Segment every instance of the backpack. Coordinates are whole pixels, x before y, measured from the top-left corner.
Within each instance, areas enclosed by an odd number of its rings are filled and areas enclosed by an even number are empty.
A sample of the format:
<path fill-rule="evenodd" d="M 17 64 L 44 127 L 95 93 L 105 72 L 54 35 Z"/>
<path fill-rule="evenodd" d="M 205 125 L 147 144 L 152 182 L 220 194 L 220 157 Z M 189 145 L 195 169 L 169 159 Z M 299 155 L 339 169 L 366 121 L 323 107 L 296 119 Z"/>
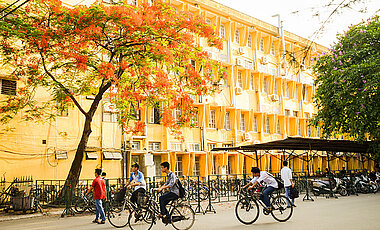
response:
<path fill-rule="evenodd" d="M 179 198 L 184 198 L 186 194 L 185 190 L 182 185 L 181 181 L 178 179 L 177 178 L 176 186 L 178 187 L 179 191 Z"/>

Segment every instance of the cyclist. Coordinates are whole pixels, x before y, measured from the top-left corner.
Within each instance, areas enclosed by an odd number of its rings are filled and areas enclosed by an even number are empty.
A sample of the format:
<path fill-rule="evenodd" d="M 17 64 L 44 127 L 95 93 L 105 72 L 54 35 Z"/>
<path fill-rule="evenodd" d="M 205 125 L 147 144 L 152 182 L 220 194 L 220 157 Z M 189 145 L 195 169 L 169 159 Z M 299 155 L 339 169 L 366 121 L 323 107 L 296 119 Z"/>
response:
<path fill-rule="evenodd" d="M 139 170 L 139 164 L 135 163 L 131 166 L 132 173 L 128 182 L 126 185 L 127 188 L 134 187 L 134 191 L 131 196 L 130 201 L 133 203 L 137 204 L 137 199 L 140 192 L 140 195 L 143 195 L 145 193 L 146 189 L 146 184 L 143 173 L 140 171 Z"/>
<path fill-rule="evenodd" d="M 278 184 L 274 177 L 272 175 L 265 171 L 260 171 L 259 167 L 252 167 L 251 171 L 254 177 L 248 184 L 243 187 L 243 189 L 247 188 L 247 186 L 249 190 L 253 188 L 258 184 L 263 181 L 265 182 L 267 186 L 263 189 L 261 196 L 260 194 L 260 199 L 262 200 L 265 205 L 268 212 L 272 211 L 271 210 L 271 206 L 269 198 L 270 194 L 272 194 L 274 190 L 278 188 Z"/>
<path fill-rule="evenodd" d="M 166 193 L 159 197 L 160 211 L 160 215 L 158 216 L 162 218 L 164 223 L 168 223 L 169 219 L 169 214 L 166 208 L 166 206 L 169 202 L 173 200 L 177 200 L 179 197 L 179 189 L 177 185 L 176 184 L 178 178 L 177 177 L 173 172 L 169 170 L 170 166 L 171 165 L 167 162 L 163 162 L 162 164 L 161 162 L 161 170 L 162 172 L 167 174 L 167 179 L 165 184 L 160 187 L 155 189 L 156 191 L 160 192 L 165 189 L 169 188 L 169 192 Z"/>

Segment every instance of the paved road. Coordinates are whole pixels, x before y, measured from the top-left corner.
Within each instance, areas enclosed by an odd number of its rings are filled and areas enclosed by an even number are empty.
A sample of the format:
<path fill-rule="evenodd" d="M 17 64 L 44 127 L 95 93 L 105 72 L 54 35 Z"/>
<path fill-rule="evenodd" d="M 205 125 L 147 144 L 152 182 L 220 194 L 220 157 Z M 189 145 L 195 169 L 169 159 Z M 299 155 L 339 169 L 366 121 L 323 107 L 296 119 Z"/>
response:
<path fill-rule="evenodd" d="M 247 226 L 240 223 L 236 218 L 234 212 L 234 203 L 225 203 L 221 205 L 215 205 L 216 214 L 197 215 L 197 219 L 192 229 L 196 230 L 209 229 L 257 229 L 264 230 L 269 229 L 274 230 L 279 229 L 296 230 L 300 229 L 315 230 L 335 229 L 334 230 L 380 230 L 380 194 L 370 194 L 366 195 L 343 197 L 336 199 L 326 199 L 322 197 L 317 198 L 314 202 L 302 202 L 301 199 L 296 200 L 297 206 L 291 219 L 284 223 L 277 222 L 270 216 L 264 216 L 261 211 L 258 221 L 251 225 Z M 13 230 L 37 230 L 50 229 L 54 230 L 63 229 L 115 229 L 110 224 L 102 225 L 92 224 L 93 216 L 77 216 L 64 218 L 54 217 L 40 217 L 29 219 L 0 222 L 0 229 Z M 160 223 L 152 227 L 153 230 L 168 229 L 175 229 L 170 226 L 165 226 Z"/>

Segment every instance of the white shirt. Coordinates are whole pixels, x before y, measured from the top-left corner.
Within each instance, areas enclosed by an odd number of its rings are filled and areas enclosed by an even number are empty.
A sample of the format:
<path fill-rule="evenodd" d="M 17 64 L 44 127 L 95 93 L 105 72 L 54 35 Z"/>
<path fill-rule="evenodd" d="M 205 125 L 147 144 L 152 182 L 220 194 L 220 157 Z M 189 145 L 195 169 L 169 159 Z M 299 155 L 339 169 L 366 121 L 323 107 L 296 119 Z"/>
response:
<path fill-rule="evenodd" d="M 281 170 L 281 178 L 284 182 L 284 187 L 288 187 L 291 186 L 291 182 L 290 179 L 292 179 L 292 172 L 290 168 L 288 167 L 283 167 Z"/>
<path fill-rule="evenodd" d="M 278 188 L 278 184 L 274 177 L 269 174 L 268 172 L 264 171 L 260 171 L 260 177 L 254 177 L 251 181 L 252 185 L 253 184 L 257 181 L 259 182 L 264 181 L 267 185 L 268 186 L 275 187 L 273 188 Z"/>

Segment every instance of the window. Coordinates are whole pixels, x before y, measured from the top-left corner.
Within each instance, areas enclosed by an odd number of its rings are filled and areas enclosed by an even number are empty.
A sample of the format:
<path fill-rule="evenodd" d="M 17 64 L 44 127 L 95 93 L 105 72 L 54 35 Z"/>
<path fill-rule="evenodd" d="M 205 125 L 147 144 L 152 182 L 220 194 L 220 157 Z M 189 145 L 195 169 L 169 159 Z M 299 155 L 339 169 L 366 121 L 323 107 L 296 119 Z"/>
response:
<path fill-rule="evenodd" d="M 137 163 L 137 164 L 141 165 L 140 162 L 140 156 L 138 155 L 132 155 L 131 158 L 131 164 Z"/>
<path fill-rule="evenodd" d="M 269 117 L 266 118 L 265 127 L 265 133 L 269 134 L 270 132 L 270 121 Z"/>
<path fill-rule="evenodd" d="M 174 118 L 176 122 L 179 122 L 181 113 L 181 109 L 177 107 L 178 108 L 175 108 L 173 112 L 174 112 Z"/>
<path fill-rule="evenodd" d="M 159 142 L 149 142 L 148 145 L 148 149 L 151 150 L 160 150 L 161 148 L 161 143 Z"/>
<path fill-rule="evenodd" d="M 286 116 L 290 116 L 290 110 L 286 109 L 285 110 L 285 114 Z"/>
<path fill-rule="evenodd" d="M 209 124 L 209 128 L 216 128 L 216 111 L 214 110 L 210 110 Z"/>
<path fill-rule="evenodd" d="M 128 4 L 137 6 L 138 2 L 138 0 L 128 0 L 127 2 Z"/>
<path fill-rule="evenodd" d="M 192 123 L 193 127 L 199 127 L 199 113 L 197 109 L 195 113 L 195 114 L 192 120 Z"/>
<path fill-rule="evenodd" d="M 207 23 L 205 24 L 211 25 L 211 20 L 207 18 L 206 18 L 205 22 Z"/>
<path fill-rule="evenodd" d="M 289 98 L 289 84 L 287 83 L 285 83 L 285 97 Z"/>
<path fill-rule="evenodd" d="M 195 156 L 195 163 L 193 169 L 193 175 L 196 176 L 200 176 L 200 158 L 199 156 Z"/>
<path fill-rule="evenodd" d="M 239 128 L 240 131 L 245 131 L 245 115 L 243 114 L 241 114 L 241 116 Z"/>
<path fill-rule="evenodd" d="M 304 84 L 303 89 L 303 99 L 306 103 L 307 102 L 309 101 L 308 95 L 307 88 Z"/>
<path fill-rule="evenodd" d="M 134 150 L 140 150 L 140 141 L 133 141 L 132 144 L 131 148 Z"/>
<path fill-rule="evenodd" d="M 224 128 L 227 130 L 231 130 L 231 125 L 230 116 L 230 112 L 226 112 L 225 115 L 225 121 Z"/>
<path fill-rule="evenodd" d="M 276 134 L 281 134 L 281 124 L 279 119 L 278 118 L 277 127 Z"/>
<path fill-rule="evenodd" d="M 253 132 L 258 132 L 257 122 L 257 118 L 258 117 L 254 116 L 253 125 Z"/>
<path fill-rule="evenodd" d="M 68 106 L 66 105 L 59 105 L 58 108 L 58 116 L 64 117 L 68 117 Z"/>
<path fill-rule="evenodd" d="M 228 156 L 228 174 L 233 174 L 234 172 L 234 156 Z"/>
<path fill-rule="evenodd" d="M 298 126 L 297 133 L 298 136 L 301 136 L 301 124 L 302 123 L 298 122 Z"/>
<path fill-rule="evenodd" d="M 189 150 L 193 152 L 200 151 L 200 144 L 198 143 L 190 143 L 189 146 Z"/>
<path fill-rule="evenodd" d="M 242 72 L 240 71 L 238 71 L 237 82 L 237 87 L 241 87 L 242 88 L 243 87 Z"/>
<path fill-rule="evenodd" d="M 321 128 L 317 127 L 317 132 L 316 136 L 319 137 L 320 137 L 320 129 Z"/>
<path fill-rule="evenodd" d="M 219 35 L 221 38 L 225 38 L 225 28 L 224 24 L 221 24 L 220 26 Z"/>
<path fill-rule="evenodd" d="M 208 151 L 210 151 L 217 146 L 215 145 L 217 144 L 208 144 Z"/>
<path fill-rule="evenodd" d="M 196 64 L 195 60 L 191 60 L 190 62 L 192 67 L 193 67 L 194 70 L 196 70 Z"/>
<path fill-rule="evenodd" d="M 17 83 L 17 82 L 12 80 L 8 80 L 2 79 L 1 82 L 1 94 L 14 96 L 16 95 Z"/>
<path fill-rule="evenodd" d="M 307 119 L 309 119 L 309 113 L 304 113 L 304 117 Z"/>
<path fill-rule="evenodd" d="M 235 37 L 234 38 L 236 43 L 240 44 L 240 35 L 239 30 L 236 30 L 235 33 Z"/>
<path fill-rule="evenodd" d="M 243 174 L 246 174 L 247 173 L 246 166 L 246 158 L 247 157 L 243 156 Z"/>
<path fill-rule="evenodd" d="M 276 76 L 277 74 L 277 67 L 271 66 L 269 68 L 269 74 L 274 75 Z"/>
<path fill-rule="evenodd" d="M 115 123 L 117 122 L 118 114 L 119 113 L 113 113 L 108 111 L 104 111 L 103 109 L 103 122 L 111 122 Z"/>
<path fill-rule="evenodd" d="M 294 99 L 298 100 L 298 89 L 297 85 L 295 86 Z"/>
<path fill-rule="evenodd" d="M 273 42 L 272 41 L 271 47 L 270 54 L 274 56 L 275 54 L 275 47 Z"/>
<path fill-rule="evenodd" d="M 274 88 L 273 93 L 277 95 L 278 95 L 278 90 L 277 83 L 275 80 L 274 84 Z"/>
<path fill-rule="evenodd" d="M 261 39 L 260 42 L 259 47 L 259 51 L 264 52 L 265 51 L 264 48 L 264 39 Z"/>
<path fill-rule="evenodd" d="M 150 111 L 150 123 L 153 124 L 160 124 L 160 112 L 158 106 L 154 106 L 156 107 L 152 107 Z"/>
<path fill-rule="evenodd" d="M 298 111 L 293 111 L 293 115 L 294 117 L 298 117 Z"/>
<path fill-rule="evenodd" d="M 307 129 L 307 136 L 310 137 L 311 137 L 311 128 L 310 124 L 308 124 Z"/>
<path fill-rule="evenodd" d="M 182 151 L 182 143 L 173 142 L 172 144 L 171 142 L 171 150 L 178 151 Z"/>
<path fill-rule="evenodd" d="M 176 162 L 175 172 L 176 176 L 182 176 L 183 174 L 182 160 L 182 156 L 176 156 L 176 160 L 175 164 Z"/>
<path fill-rule="evenodd" d="M 216 156 L 213 156 L 213 161 L 212 174 L 215 175 L 218 173 L 217 166 Z"/>
<path fill-rule="evenodd" d="M 248 36 L 247 43 L 248 47 L 252 48 L 252 38 L 250 34 Z"/>
<path fill-rule="evenodd" d="M 121 160 L 122 158 L 122 156 L 120 152 L 116 152 L 104 151 L 103 154 L 103 159 L 106 160 Z"/>
<path fill-rule="evenodd" d="M 268 92 L 267 77 L 264 77 L 263 82 L 263 92 L 268 93 Z"/>
<path fill-rule="evenodd" d="M 161 174 L 161 165 L 160 167 L 161 161 L 161 156 L 159 155 L 154 155 L 153 158 L 154 163 L 155 167 L 155 174 L 156 176 L 160 176 Z"/>
<path fill-rule="evenodd" d="M 250 82 L 250 88 L 251 90 L 255 90 L 255 86 L 254 75 L 251 75 Z"/>

